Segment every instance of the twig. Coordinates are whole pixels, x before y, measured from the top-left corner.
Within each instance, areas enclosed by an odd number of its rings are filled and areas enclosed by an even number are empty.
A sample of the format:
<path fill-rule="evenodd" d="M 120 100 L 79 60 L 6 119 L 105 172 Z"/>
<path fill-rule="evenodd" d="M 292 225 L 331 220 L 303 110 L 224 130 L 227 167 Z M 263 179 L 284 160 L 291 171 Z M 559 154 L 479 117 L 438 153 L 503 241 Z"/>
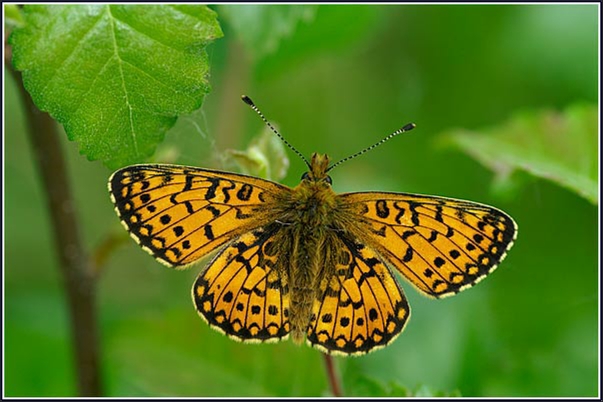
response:
<path fill-rule="evenodd" d="M 56 249 L 60 262 L 61 273 L 67 294 L 71 323 L 71 332 L 74 348 L 76 373 L 79 396 L 101 396 L 102 392 L 99 358 L 99 345 L 96 300 L 96 280 L 90 269 L 90 263 L 81 243 L 79 232 L 79 226 L 60 143 L 56 123 L 49 115 L 38 110 L 28 93 L 23 86 L 20 72 L 13 69 L 11 64 L 5 58 L 5 65 L 14 77 L 20 90 L 27 121 L 27 130 L 39 174 L 47 197 L 46 201 L 51 220 Z"/>
<path fill-rule="evenodd" d="M 330 355 L 323 353 L 328 379 L 331 389 L 333 396 L 337 397 L 341 397 L 342 393 L 340 383 L 334 366 L 333 357 Z"/>

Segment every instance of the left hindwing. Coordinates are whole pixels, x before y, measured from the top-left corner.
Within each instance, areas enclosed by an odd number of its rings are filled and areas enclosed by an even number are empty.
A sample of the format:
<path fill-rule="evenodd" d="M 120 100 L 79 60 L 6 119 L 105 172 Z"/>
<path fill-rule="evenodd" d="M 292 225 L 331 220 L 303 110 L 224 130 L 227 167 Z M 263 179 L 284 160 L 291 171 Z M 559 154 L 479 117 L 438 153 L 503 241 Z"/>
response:
<path fill-rule="evenodd" d="M 274 341 L 287 337 L 290 331 L 289 314 L 289 289 L 287 271 L 281 268 L 289 265 L 289 253 L 278 253 L 278 249 L 289 241 L 282 233 L 280 224 L 273 223 L 244 234 L 224 247 L 208 265 L 206 269 L 199 275 L 193 287 L 192 296 L 198 312 L 213 328 L 228 335 L 234 339 L 246 342 Z"/>
<path fill-rule="evenodd" d="M 162 165 L 132 165 L 116 171 L 109 180 L 109 189 L 116 210 L 123 224 L 134 239 L 160 262 L 173 267 L 185 266 L 193 263 L 226 242 L 270 221 L 277 194 L 281 194 L 291 191 L 288 187 L 253 177 L 224 172 L 185 166 L 160 164 Z"/>
<path fill-rule="evenodd" d="M 495 269 L 504 258 L 516 238 L 517 226 L 511 217 L 502 211 L 486 205 L 461 200 L 401 193 L 367 192 L 363 193 L 348 193 L 340 195 L 340 204 L 343 212 L 355 217 L 357 223 L 353 234 L 375 249 L 395 267 L 418 289 L 432 297 L 443 297 L 454 294 L 479 281 Z"/>

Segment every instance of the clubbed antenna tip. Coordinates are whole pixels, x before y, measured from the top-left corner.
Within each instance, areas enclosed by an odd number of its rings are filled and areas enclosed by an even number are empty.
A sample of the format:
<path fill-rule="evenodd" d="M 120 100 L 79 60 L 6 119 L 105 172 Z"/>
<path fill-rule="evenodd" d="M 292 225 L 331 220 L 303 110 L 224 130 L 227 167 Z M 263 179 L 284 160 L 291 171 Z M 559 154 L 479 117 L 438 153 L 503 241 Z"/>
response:
<path fill-rule="evenodd" d="M 417 126 L 413 123 L 410 123 L 406 125 L 402 128 L 403 133 L 411 130 L 415 128 Z"/>
<path fill-rule="evenodd" d="M 243 101 L 244 102 L 248 105 L 251 106 L 255 106 L 255 105 L 251 99 L 247 96 L 246 95 L 242 95 L 242 97 L 241 97 Z"/>

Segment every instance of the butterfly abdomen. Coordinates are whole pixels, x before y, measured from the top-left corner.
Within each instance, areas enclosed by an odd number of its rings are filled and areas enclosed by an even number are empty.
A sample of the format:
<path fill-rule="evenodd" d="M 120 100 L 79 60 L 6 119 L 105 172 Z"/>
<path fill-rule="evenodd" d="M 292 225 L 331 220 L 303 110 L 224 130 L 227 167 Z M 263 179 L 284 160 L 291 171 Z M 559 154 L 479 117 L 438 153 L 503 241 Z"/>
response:
<path fill-rule="evenodd" d="M 319 285 L 326 272 L 324 262 L 322 258 L 323 241 L 324 237 L 320 234 L 323 228 L 304 225 L 296 225 L 290 229 L 293 230 L 292 236 L 294 245 L 289 268 L 290 287 L 291 333 L 293 341 L 299 344 L 304 340 L 305 334 L 311 318 L 313 304 L 318 295 Z"/>

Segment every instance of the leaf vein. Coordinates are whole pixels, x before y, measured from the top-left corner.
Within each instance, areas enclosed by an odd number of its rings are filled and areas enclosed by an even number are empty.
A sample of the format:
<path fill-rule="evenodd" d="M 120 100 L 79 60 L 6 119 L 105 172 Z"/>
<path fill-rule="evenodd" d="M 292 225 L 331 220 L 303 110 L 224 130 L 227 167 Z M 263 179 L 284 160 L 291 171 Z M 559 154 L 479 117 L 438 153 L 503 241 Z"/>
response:
<path fill-rule="evenodd" d="M 119 70 L 121 78 L 122 87 L 124 92 L 125 98 L 125 102 L 128 109 L 129 120 L 133 143 L 135 152 L 138 154 L 138 145 L 134 126 L 133 117 L 133 111 L 130 103 L 127 89 L 123 70 L 122 59 L 120 58 L 117 44 L 116 31 L 116 27 L 115 22 L 117 19 L 112 15 L 111 11 L 111 7 L 109 4 L 106 9 L 111 19 L 113 45 L 114 47 L 114 53 L 117 59 L 118 63 Z"/>

